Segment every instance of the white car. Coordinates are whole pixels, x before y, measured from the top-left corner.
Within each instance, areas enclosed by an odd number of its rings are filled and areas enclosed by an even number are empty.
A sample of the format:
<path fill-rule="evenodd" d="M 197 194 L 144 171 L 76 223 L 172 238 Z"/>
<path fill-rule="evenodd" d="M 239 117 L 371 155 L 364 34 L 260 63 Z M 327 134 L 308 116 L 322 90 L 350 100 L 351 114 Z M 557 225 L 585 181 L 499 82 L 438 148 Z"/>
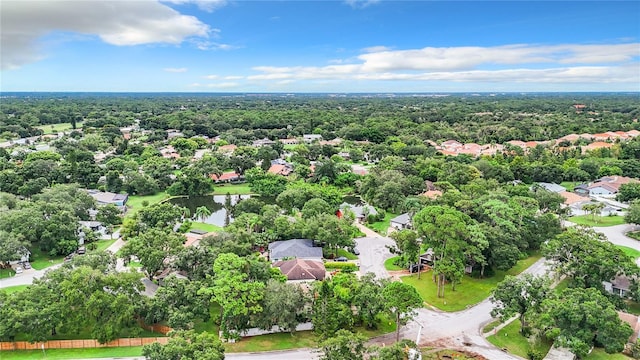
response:
<path fill-rule="evenodd" d="M 24 272 L 22 271 L 24 271 L 22 267 L 19 266 L 15 268 L 15 272 L 16 274 L 20 274 Z"/>

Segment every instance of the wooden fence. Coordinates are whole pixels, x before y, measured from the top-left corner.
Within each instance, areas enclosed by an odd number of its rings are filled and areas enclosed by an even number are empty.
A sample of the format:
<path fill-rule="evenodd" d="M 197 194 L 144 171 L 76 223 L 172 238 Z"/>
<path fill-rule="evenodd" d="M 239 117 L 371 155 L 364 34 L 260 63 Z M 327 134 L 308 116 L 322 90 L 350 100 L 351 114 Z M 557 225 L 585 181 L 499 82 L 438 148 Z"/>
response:
<path fill-rule="evenodd" d="M 141 346 L 157 342 L 163 344 L 167 344 L 169 337 L 151 337 L 149 338 L 120 338 L 104 344 L 100 344 L 97 340 L 90 339 L 78 340 L 51 340 L 43 342 L 30 343 L 25 341 L 9 342 L 0 342 L 0 351 L 21 350 L 59 349 L 80 348 L 92 348 L 115 347 L 120 347 Z"/>
<path fill-rule="evenodd" d="M 140 326 L 144 329 L 150 331 L 163 334 L 163 335 L 167 335 L 169 332 L 173 330 L 172 328 L 164 325 L 157 324 L 149 325 L 142 322 L 139 322 Z"/>

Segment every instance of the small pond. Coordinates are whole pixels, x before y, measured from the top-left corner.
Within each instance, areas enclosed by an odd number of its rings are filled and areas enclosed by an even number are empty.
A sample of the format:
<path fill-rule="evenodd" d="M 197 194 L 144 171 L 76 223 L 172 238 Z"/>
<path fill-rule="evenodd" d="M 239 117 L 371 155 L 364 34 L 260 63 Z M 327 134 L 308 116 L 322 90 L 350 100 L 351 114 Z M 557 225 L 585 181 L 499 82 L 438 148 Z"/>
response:
<path fill-rule="evenodd" d="M 169 202 L 179 206 L 188 208 L 193 217 L 197 208 L 201 206 L 205 206 L 211 211 L 211 215 L 205 219 L 205 223 L 216 225 L 222 227 L 225 225 L 225 219 L 227 212 L 224 206 L 226 195 L 209 195 L 205 196 L 196 196 L 176 198 L 170 199 Z M 231 204 L 234 205 L 241 199 L 246 199 L 252 197 L 249 195 L 231 195 Z M 233 222 L 233 217 L 230 215 L 230 221 Z"/>

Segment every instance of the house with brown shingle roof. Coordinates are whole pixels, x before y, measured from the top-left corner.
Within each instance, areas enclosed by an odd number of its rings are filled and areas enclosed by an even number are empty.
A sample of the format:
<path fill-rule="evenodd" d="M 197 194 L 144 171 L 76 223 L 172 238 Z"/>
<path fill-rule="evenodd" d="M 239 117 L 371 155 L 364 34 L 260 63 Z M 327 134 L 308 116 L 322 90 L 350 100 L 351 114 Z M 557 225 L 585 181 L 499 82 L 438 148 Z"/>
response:
<path fill-rule="evenodd" d="M 582 146 L 582 152 L 585 153 L 593 150 L 605 148 L 610 148 L 614 145 L 613 144 L 601 141 L 596 141 L 592 143 L 585 146 Z"/>
<path fill-rule="evenodd" d="M 227 145 L 225 145 L 218 147 L 218 152 L 227 153 L 225 154 L 230 154 L 232 153 L 238 148 L 237 145 L 231 144 Z"/>
<path fill-rule="evenodd" d="M 236 181 L 240 180 L 240 175 L 238 174 L 234 171 L 230 172 L 226 172 L 222 174 L 219 176 L 215 174 L 211 174 L 210 177 L 213 180 L 217 183 L 220 182 L 227 182 Z"/>
<path fill-rule="evenodd" d="M 282 274 L 286 276 L 288 281 L 322 281 L 326 276 L 326 270 L 323 261 L 307 259 L 290 259 L 292 260 L 276 261 L 272 266 L 279 268 Z"/>

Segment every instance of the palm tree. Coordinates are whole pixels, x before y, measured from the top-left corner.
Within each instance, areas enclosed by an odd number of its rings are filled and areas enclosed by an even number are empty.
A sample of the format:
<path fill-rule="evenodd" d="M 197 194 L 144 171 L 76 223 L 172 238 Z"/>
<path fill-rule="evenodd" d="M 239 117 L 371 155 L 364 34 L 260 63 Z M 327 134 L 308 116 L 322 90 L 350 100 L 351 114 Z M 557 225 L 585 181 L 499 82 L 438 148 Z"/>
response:
<path fill-rule="evenodd" d="M 201 207 L 197 207 L 194 214 L 196 219 L 200 219 L 202 223 L 203 222 L 211 215 L 211 211 L 205 206 L 199 206 Z"/>

